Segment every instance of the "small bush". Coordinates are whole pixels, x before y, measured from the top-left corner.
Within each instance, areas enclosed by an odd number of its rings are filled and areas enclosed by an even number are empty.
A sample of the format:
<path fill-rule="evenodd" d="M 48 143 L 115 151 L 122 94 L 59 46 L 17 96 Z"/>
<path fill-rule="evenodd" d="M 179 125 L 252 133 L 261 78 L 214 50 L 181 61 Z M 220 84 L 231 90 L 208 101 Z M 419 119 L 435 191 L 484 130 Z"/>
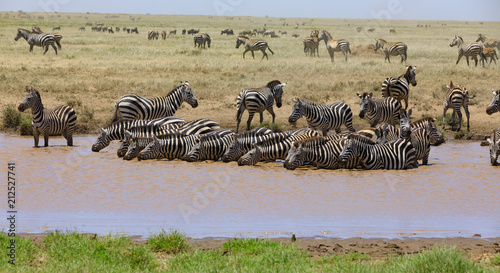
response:
<path fill-rule="evenodd" d="M 87 123 L 93 120 L 94 114 L 94 110 L 87 107 L 83 107 L 81 111 L 77 114 L 77 118 L 79 123 Z"/>
<path fill-rule="evenodd" d="M 21 124 L 21 114 L 13 104 L 11 104 L 4 108 L 2 115 L 3 119 L 3 127 L 6 128 L 15 128 Z"/>
<path fill-rule="evenodd" d="M 161 227 L 161 232 L 151 235 L 148 241 L 148 243 L 151 247 L 153 251 L 161 252 L 165 252 L 169 254 L 176 254 L 187 251 L 190 247 L 190 246 L 184 234 L 180 233 L 176 230 L 174 230 L 168 233 Z"/>

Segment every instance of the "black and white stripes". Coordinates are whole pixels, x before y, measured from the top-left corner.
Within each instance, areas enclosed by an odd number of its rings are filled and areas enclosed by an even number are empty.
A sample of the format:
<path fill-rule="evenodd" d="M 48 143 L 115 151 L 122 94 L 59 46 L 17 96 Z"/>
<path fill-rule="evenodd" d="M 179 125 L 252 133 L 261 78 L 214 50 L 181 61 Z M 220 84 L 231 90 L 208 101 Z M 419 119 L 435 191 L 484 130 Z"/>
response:
<path fill-rule="evenodd" d="M 475 66 L 477 66 L 478 62 L 477 55 L 481 55 L 483 51 L 483 46 L 478 43 L 475 43 L 465 44 L 461 36 L 459 36 L 455 35 L 455 37 L 450 44 L 450 48 L 456 45 L 458 49 L 458 58 L 456 62 L 457 65 L 463 55 L 464 57 L 465 55 L 467 62 L 468 67 L 469 65 L 469 57 L 471 57 L 475 62 Z"/>
<path fill-rule="evenodd" d="M 373 93 L 368 93 L 364 92 L 366 93 L 360 94 L 356 93 L 360 99 L 360 110 L 359 117 L 363 119 L 366 115 L 371 127 L 375 127 L 379 123 L 388 123 L 394 126 L 397 122 L 399 117 L 399 112 L 401 108 L 401 104 L 395 98 L 389 97 L 381 99 L 373 98 Z"/>
<path fill-rule="evenodd" d="M 416 77 L 415 73 L 416 67 L 408 66 L 406 69 L 406 73 L 396 78 L 391 77 L 385 79 L 382 85 L 382 98 L 388 97 L 392 97 L 400 101 L 404 99 L 405 103 L 405 109 L 409 108 L 408 107 L 409 85 L 416 86 L 417 84 Z"/>
<path fill-rule="evenodd" d="M 271 49 L 266 41 L 261 39 L 250 39 L 246 36 L 238 36 L 236 42 L 236 48 L 239 48 L 240 45 L 244 45 L 245 49 L 243 53 L 243 58 L 245 58 L 245 53 L 249 51 L 251 52 L 253 58 L 255 58 L 254 53 L 254 51 L 258 51 L 260 50 L 263 54 L 262 60 L 265 56 L 267 60 L 268 58 L 268 54 L 267 56 L 266 49 L 268 49 L 274 56 L 274 52 Z"/>
<path fill-rule="evenodd" d="M 495 92 L 493 89 L 492 94 L 493 92 L 493 97 L 491 102 L 487 108 L 486 111 L 487 114 L 490 115 L 496 112 L 499 112 L 500 110 L 500 90 L 496 90 Z"/>
<path fill-rule="evenodd" d="M 194 38 L 194 46 L 199 48 L 201 47 L 206 48 L 206 44 L 208 44 L 208 48 L 210 48 L 212 39 L 208 34 L 204 33 L 197 33 L 199 34 L 195 34 L 193 40 Z"/>
<path fill-rule="evenodd" d="M 390 64 L 390 56 L 395 56 L 400 55 L 401 57 L 401 64 L 404 60 L 406 63 L 407 57 L 407 46 L 405 43 L 401 42 L 392 43 L 387 41 L 383 39 L 376 39 L 375 50 L 376 51 L 380 48 L 384 52 L 385 56 L 385 61 L 388 61 Z"/>
<path fill-rule="evenodd" d="M 27 41 L 30 46 L 30 50 L 28 51 L 32 52 L 34 46 L 37 46 L 45 48 L 44 53 L 45 54 L 48 50 L 49 46 L 53 46 L 51 47 L 55 50 L 56 56 L 57 54 L 57 49 L 55 45 L 56 40 L 53 34 L 36 34 L 32 33 L 28 30 L 20 28 L 19 27 L 17 34 L 16 38 L 15 36 L 15 41 L 22 37 L 23 38 Z"/>
<path fill-rule="evenodd" d="M 449 86 L 447 86 L 448 90 L 444 100 L 443 121 L 442 126 L 443 130 L 445 127 L 445 123 L 444 121 L 446 112 L 449 108 L 453 108 L 453 112 L 451 120 L 452 126 L 452 130 L 454 130 L 455 115 L 457 114 L 459 119 L 458 124 L 456 131 L 460 131 L 462 122 L 462 114 L 460 108 L 463 107 L 467 118 L 467 131 L 470 131 L 470 126 L 469 122 L 470 114 L 468 108 L 469 99 L 473 99 L 476 95 L 470 95 L 465 87 L 457 85 L 454 85 L 452 81 L 451 81 Z"/>

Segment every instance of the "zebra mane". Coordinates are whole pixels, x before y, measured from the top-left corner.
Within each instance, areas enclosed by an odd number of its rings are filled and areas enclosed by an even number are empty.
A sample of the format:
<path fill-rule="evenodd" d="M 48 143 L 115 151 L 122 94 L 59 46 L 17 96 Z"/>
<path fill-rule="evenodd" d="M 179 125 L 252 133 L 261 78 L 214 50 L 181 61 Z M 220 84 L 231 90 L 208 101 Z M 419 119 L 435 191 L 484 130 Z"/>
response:
<path fill-rule="evenodd" d="M 333 39 L 332 36 L 328 31 L 324 30 L 322 31 L 327 34 L 329 37 L 331 41 Z"/>
<path fill-rule="evenodd" d="M 236 134 L 237 139 L 242 138 L 257 136 L 259 136 L 263 134 L 258 132 L 259 131 L 254 130 L 255 128 L 249 131 L 243 132 Z"/>
<path fill-rule="evenodd" d="M 173 132 L 169 133 L 166 133 L 157 135 L 155 136 L 159 139 L 166 139 L 172 137 L 182 137 L 189 136 L 189 134 L 181 133 L 183 132 Z"/>
<path fill-rule="evenodd" d="M 377 39 L 380 41 L 384 43 L 386 43 L 388 42 L 384 39 Z"/>
<path fill-rule="evenodd" d="M 312 137 L 296 141 L 293 143 L 294 147 L 299 147 L 297 146 L 302 145 L 307 148 L 313 147 L 325 144 L 326 143 L 330 140 L 322 136 L 316 136 Z"/>
<path fill-rule="evenodd" d="M 377 143 L 373 141 L 373 140 L 369 138 L 359 134 L 352 134 L 348 136 L 347 135 L 347 140 L 348 139 L 356 140 L 363 143 L 373 145 Z"/>
<path fill-rule="evenodd" d="M 411 121 L 411 125 L 412 125 L 424 122 L 435 122 L 435 118 L 431 117 L 423 117 L 419 119 L 412 122 Z"/>
<path fill-rule="evenodd" d="M 282 83 L 278 80 L 274 80 L 269 82 L 268 82 L 266 86 L 272 89 L 277 85 Z"/>
<path fill-rule="evenodd" d="M 32 32 L 28 30 L 23 28 L 18 28 L 18 32 L 19 31 L 27 33 L 31 33 Z"/>
<path fill-rule="evenodd" d="M 175 88 L 168 93 L 167 96 L 169 96 L 181 88 L 184 84 L 185 83 L 181 83 L 181 85 Z"/>
<path fill-rule="evenodd" d="M 301 102 L 303 104 L 311 106 L 317 106 L 317 104 L 316 103 L 305 99 L 297 98 L 297 100 Z"/>

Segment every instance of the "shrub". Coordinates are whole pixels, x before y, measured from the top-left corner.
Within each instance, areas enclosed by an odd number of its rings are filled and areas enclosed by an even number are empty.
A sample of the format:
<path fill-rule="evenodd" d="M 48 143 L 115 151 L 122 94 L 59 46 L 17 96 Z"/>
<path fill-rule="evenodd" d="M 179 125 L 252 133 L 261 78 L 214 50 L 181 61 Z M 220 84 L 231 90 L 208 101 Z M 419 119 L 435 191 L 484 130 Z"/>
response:
<path fill-rule="evenodd" d="M 3 127 L 6 128 L 17 128 L 21 123 L 21 114 L 13 104 L 10 104 L 4 109 L 2 114 L 3 120 Z"/>

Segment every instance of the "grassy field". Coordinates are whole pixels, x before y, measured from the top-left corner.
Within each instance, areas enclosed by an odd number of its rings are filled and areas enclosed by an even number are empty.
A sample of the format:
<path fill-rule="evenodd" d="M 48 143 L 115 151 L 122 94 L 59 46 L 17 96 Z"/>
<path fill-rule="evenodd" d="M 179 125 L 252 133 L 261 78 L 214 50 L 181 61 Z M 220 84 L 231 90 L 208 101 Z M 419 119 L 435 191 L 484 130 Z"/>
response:
<path fill-rule="evenodd" d="M 385 272 L 469 272 L 498 272 L 500 261 L 499 255 L 490 258 L 488 262 L 476 263 L 464 253 L 452 247 L 436 246 L 429 250 L 424 250 L 415 255 L 387 256 L 383 259 L 375 259 L 366 254 L 354 252 L 341 255 L 310 257 L 306 251 L 297 248 L 294 243 L 285 243 L 262 239 L 235 239 L 225 241 L 221 247 L 210 249 L 195 249 L 195 244 L 190 243 L 185 236 L 175 231 L 169 233 L 163 232 L 152 235 L 148 241 L 134 241 L 127 237 L 97 237 L 87 234 L 72 232 L 65 233 L 53 232 L 37 242 L 29 238 L 21 238 L 16 241 L 16 255 L 15 266 L 9 264 L 7 255 L 0 255 L 0 271 L 5 272 Z M 6 249 L 10 243 L 10 238 L 0 232 L 0 247 Z"/>
<path fill-rule="evenodd" d="M 292 98 L 305 98 L 322 104 L 342 101 L 349 104 L 355 115 L 354 122 L 356 130 L 368 126 L 368 121 L 359 119 L 359 100 L 355 93 L 374 92 L 375 97 L 381 97 L 380 85 L 387 76 L 398 76 L 405 72 L 405 63 L 401 64 L 398 56 L 391 58 L 391 63 L 384 63 L 384 55 L 371 49 L 377 37 L 392 41 L 403 41 L 408 44 L 408 64 L 417 66 L 417 86 L 410 88 L 410 104 L 414 117 L 442 115 L 445 87 L 450 81 L 467 87 L 470 93 L 478 96 L 471 103 L 471 133 L 488 132 L 499 125 L 498 115 L 486 116 L 485 109 L 491 100 L 491 90 L 500 88 L 497 81 L 500 68 L 494 64 L 483 67 L 467 66 L 464 58 L 456 66 L 457 48 L 449 46 L 455 34 L 462 35 L 466 42 L 474 42 L 480 32 L 490 38 L 500 38 L 500 22 L 426 21 L 384 21 L 370 20 L 244 17 L 174 16 L 158 15 L 58 14 L 28 13 L 29 18 L 16 12 L 0 12 L 0 61 L 1 107 L 17 106 L 25 96 L 25 86 L 31 86 L 40 91 L 46 108 L 68 103 L 76 109 L 78 117 L 78 133 L 93 133 L 111 121 L 115 101 L 124 94 L 132 93 L 148 97 L 163 96 L 187 79 L 199 101 L 199 108 L 193 109 L 185 103 L 176 115 L 187 120 L 210 118 L 231 129 L 235 127 L 236 97 L 241 90 L 248 87 L 259 87 L 274 79 L 289 83 L 284 89 L 283 107 L 275 110 L 277 117 L 276 122 L 281 129 L 290 129 L 287 119 L 293 105 Z M 245 60 L 242 57 L 243 48 L 235 49 L 236 36 L 220 36 L 221 29 L 232 28 L 236 33 L 246 29 L 262 28 L 265 24 L 270 29 L 288 32 L 280 38 L 266 38 L 275 55 L 269 54 L 269 60 L 260 60 L 262 54 L 257 51 L 255 61 L 248 52 Z M 313 29 L 328 30 L 335 39 L 344 38 L 350 41 L 352 53 L 346 63 L 341 53 L 336 53 L 335 62 L 331 63 L 324 42 L 320 44 L 319 58 L 304 56 L 302 40 Z M 22 39 L 14 41 L 17 29 L 38 26 L 47 33 L 56 25 L 61 25 L 62 48 L 56 56 L 52 48 L 44 56 L 40 47 L 30 53 L 28 44 Z M 88 25 L 85 32 L 77 30 L 87 22 L 100 22 L 113 27 L 138 27 L 139 34 L 92 32 Z M 210 34 L 213 39 L 212 48 L 202 49 L 194 48 L 192 35 L 179 35 L 183 28 L 194 28 Z M 163 30 L 177 29 L 177 35 L 157 40 L 147 40 L 148 29 Z M 389 34 L 389 28 L 396 28 L 396 34 Z M 25 119 L 31 118 L 31 113 L 22 113 Z M 305 126 L 305 120 L 301 119 L 297 126 Z M 263 120 L 269 121 L 271 116 L 266 113 Z M 357 26 L 362 26 L 364 31 L 356 32 Z M 299 34 L 300 38 L 292 38 L 291 34 Z M 248 117 L 244 113 L 242 127 Z M 366 32 L 373 27 L 375 32 Z M 416 27 L 420 24 L 429 27 Z"/>

